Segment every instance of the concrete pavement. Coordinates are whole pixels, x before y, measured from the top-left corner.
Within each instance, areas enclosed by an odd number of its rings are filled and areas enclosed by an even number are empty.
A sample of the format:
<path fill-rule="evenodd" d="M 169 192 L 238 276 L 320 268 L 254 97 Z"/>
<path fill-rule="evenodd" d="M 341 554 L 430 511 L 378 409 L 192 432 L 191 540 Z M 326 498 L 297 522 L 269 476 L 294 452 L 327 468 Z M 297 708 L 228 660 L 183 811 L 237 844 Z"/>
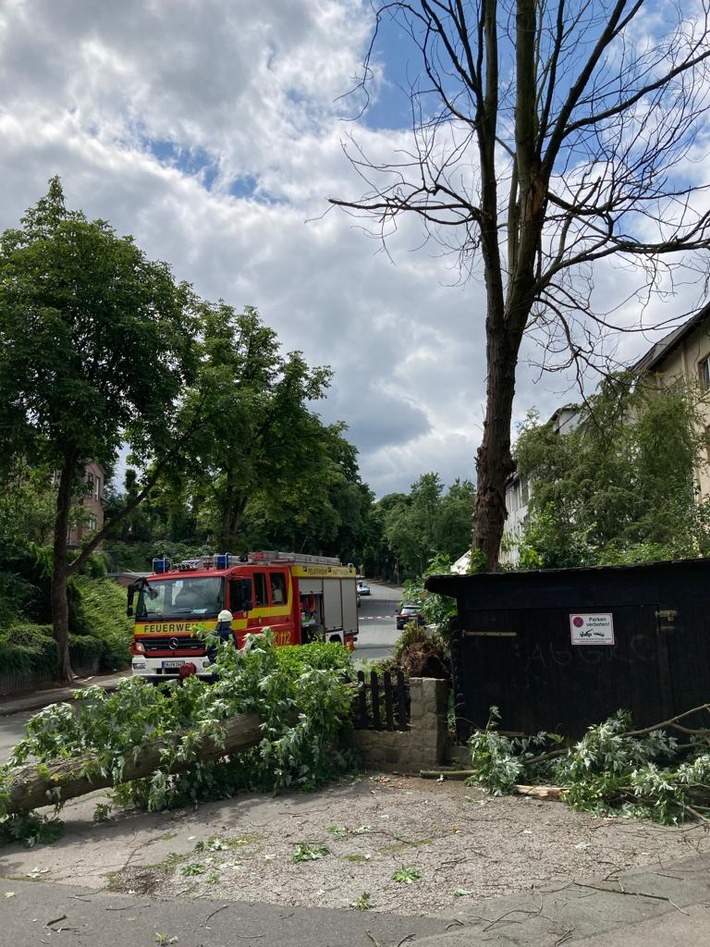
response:
<path fill-rule="evenodd" d="M 491 944 L 500 947 L 559 947 L 563 944 L 596 947 L 703 947 L 710 942 L 710 858 L 699 857 L 655 869 L 623 875 L 614 883 L 571 883 L 567 887 L 479 901 L 460 916 L 416 917 L 349 910 L 310 909 L 235 901 L 198 899 L 160 900 L 35 881 L 0 878 L 0 917 L 2 921 L 2 942 L 17 947 L 49 943 L 53 935 L 63 934 L 75 947 L 133 947 L 137 945 L 174 944 L 178 947 L 233 947 L 237 942 L 245 947 L 397 947 L 405 942 L 424 947 L 474 947 Z"/>
<path fill-rule="evenodd" d="M 153 900 L 145 896 L 124 895 L 12 877 L 12 863 L 0 854 L 0 942 L 22 947 L 48 942 L 62 932 L 77 947 L 125 947 L 172 943 L 179 947 L 221 947 L 238 943 L 248 947 L 389 947 L 414 942 L 420 947 L 474 947 L 485 944 L 513 947 L 556 947 L 578 944 L 591 947 L 699 947 L 710 943 L 710 855 L 698 855 L 682 861 L 624 873 L 604 882 L 574 878 L 567 885 L 467 903 L 467 910 L 434 917 L 416 917 L 370 912 L 300 908 L 234 901 L 201 899 Z M 96 683 L 112 689 L 123 674 L 81 681 L 74 688 L 53 688 L 31 695 L 0 699 L 0 714 L 32 710 L 53 701 L 70 699 L 73 690 Z"/>
<path fill-rule="evenodd" d="M 569 885 L 477 902 L 472 910 L 458 916 L 445 934 L 424 937 L 417 941 L 418 947 L 470 947 L 483 944 L 533 947 L 583 944 L 588 947 L 696 947 L 710 943 L 710 856 L 698 856 L 679 862 L 621 874 L 612 882 L 572 880 Z"/>

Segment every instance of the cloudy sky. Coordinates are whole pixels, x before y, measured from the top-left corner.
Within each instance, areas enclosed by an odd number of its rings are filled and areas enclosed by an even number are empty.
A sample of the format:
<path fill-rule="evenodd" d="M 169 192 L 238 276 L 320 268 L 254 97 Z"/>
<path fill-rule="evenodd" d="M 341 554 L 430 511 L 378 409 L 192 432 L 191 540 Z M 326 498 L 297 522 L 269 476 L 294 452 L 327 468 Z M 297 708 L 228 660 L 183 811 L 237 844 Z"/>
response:
<path fill-rule="evenodd" d="M 405 139 L 409 116 L 398 82 L 411 65 L 403 38 L 390 35 L 379 52 L 369 108 L 353 93 L 373 27 L 371 7 L 356 0 L 143 0 L 0 0 L 0 172 L 0 229 L 16 225 L 22 212 L 44 194 L 49 177 L 60 174 L 69 206 L 110 222 L 120 234 L 131 233 L 151 258 L 165 260 L 207 300 L 223 299 L 238 309 L 252 304 L 276 331 L 285 350 L 302 349 L 309 364 L 330 364 L 336 373 L 328 399 L 317 407 L 326 422 L 344 420 L 348 439 L 358 448 L 361 476 L 378 495 L 408 488 L 422 473 L 437 471 L 445 483 L 474 476 L 474 459 L 480 436 L 484 393 L 483 288 L 479 278 L 460 284 L 453 260 L 422 244 L 416 223 L 404 223 L 385 251 L 345 214 L 328 208 L 327 197 L 355 196 L 361 189 L 341 145 L 351 134 L 377 157 L 389 158 Z M 577 396 L 562 375 L 539 376 L 540 349 L 530 342 L 519 374 L 517 417 L 536 405 L 544 415 Z M 621 338 L 617 352 L 622 360 L 640 355 L 654 336 Z M 670 317 L 677 303 L 672 300 L 647 315 L 648 324 Z M 606 272 L 599 281 L 627 281 L 628 274 Z"/>

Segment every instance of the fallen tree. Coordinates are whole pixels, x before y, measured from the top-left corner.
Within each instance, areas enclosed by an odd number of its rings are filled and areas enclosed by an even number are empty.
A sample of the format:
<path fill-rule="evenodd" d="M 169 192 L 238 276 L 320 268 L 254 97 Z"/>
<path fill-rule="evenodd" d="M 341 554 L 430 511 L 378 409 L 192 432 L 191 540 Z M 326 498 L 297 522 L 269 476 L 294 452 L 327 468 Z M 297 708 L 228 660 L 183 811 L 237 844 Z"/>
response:
<path fill-rule="evenodd" d="M 160 743 L 142 749 L 138 758 L 128 755 L 118 759 L 115 766 L 110 769 L 97 764 L 95 756 L 63 760 L 48 765 L 32 763 L 11 769 L 5 787 L 6 794 L 4 808 L 7 813 L 26 812 L 49 805 L 58 806 L 72 798 L 90 793 L 98 789 L 111 787 L 147 777 L 163 767 L 168 774 L 184 772 L 194 765 L 195 759 L 171 759 L 171 747 Z M 262 738 L 262 721 L 256 715 L 240 715 L 222 722 L 213 736 L 206 735 L 193 749 L 200 762 L 216 761 L 258 745 Z"/>
<path fill-rule="evenodd" d="M 111 786 L 113 804 L 136 806 L 155 811 L 233 795 L 244 790 L 313 789 L 354 767 L 354 756 L 342 748 L 341 736 L 352 717 L 352 694 L 344 673 L 350 666 L 350 655 L 341 645 L 316 643 L 302 647 L 273 648 L 273 637 L 266 629 L 247 654 L 238 653 L 230 644 L 218 644 L 217 680 L 208 686 L 193 677 L 158 689 L 138 679 L 125 678 L 111 695 L 98 686 L 77 693 L 75 702 L 51 705 L 29 720 L 23 740 L 16 746 L 8 765 L 0 768 L 0 840 L 33 842 L 48 835 L 37 831 L 38 818 L 31 810 L 53 805 L 58 809 L 69 799 Z"/>

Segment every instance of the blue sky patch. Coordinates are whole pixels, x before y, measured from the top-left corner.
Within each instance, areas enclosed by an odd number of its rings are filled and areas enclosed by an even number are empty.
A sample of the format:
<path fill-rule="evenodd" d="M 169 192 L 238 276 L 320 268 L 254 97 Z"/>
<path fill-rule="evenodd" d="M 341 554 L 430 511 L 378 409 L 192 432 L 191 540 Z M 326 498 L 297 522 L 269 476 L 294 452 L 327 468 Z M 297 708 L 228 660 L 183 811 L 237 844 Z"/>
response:
<path fill-rule="evenodd" d="M 200 177 L 205 189 L 210 191 L 219 173 L 219 167 L 212 154 L 204 148 L 195 148 L 187 149 L 170 140 L 163 140 L 143 138 L 144 143 L 148 150 L 161 165 L 173 167 L 185 175 L 191 177 Z"/>

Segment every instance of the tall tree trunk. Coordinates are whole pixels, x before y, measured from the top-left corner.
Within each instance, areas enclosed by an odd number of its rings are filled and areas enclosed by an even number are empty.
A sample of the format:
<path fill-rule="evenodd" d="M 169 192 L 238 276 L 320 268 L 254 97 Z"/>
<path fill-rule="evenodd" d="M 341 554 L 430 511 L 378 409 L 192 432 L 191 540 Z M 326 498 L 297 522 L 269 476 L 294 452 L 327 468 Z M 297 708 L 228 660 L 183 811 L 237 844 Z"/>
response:
<path fill-rule="evenodd" d="M 236 474 L 229 469 L 226 473 L 226 486 L 221 514 L 221 534 L 218 538 L 221 551 L 232 551 L 236 550 L 237 533 L 248 499 L 241 486 L 236 483 Z"/>
<path fill-rule="evenodd" d="M 535 267 L 540 246 L 547 196 L 547 180 L 541 178 L 537 139 L 536 70 L 536 0 L 518 0 L 516 11 L 516 60 L 515 161 L 508 200 L 507 262 L 501 261 L 498 240 L 498 217 L 497 170 L 495 161 L 498 73 L 488 69 L 485 115 L 490 124 L 479 131 L 482 181 L 481 204 L 482 209 L 481 242 L 487 290 L 487 376 L 486 409 L 482 441 L 477 454 L 477 491 L 474 515 L 473 546 L 484 554 L 488 569 L 495 571 L 499 565 L 500 549 L 507 513 L 505 498 L 506 484 L 514 469 L 511 451 L 511 431 L 516 372 L 520 347 L 534 299 Z M 495 2 L 491 1 L 486 16 L 486 50 L 492 61 L 497 61 Z M 504 270 L 507 284 L 504 291 Z"/>
<path fill-rule="evenodd" d="M 473 526 L 473 548 L 481 551 L 485 557 L 488 570 L 496 571 L 498 567 L 501 541 L 507 515 L 505 499 L 506 483 L 514 468 L 511 452 L 510 432 L 515 384 L 515 369 L 517 362 L 517 347 L 513 352 L 501 318 L 488 332 L 488 367 L 486 409 L 482 440 L 477 453 L 477 486 Z"/>
<path fill-rule="evenodd" d="M 60 680 L 71 682 L 76 678 L 71 667 L 69 651 L 69 613 L 67 589 L 68 577 L 68 552 L 67 547 L 69 520 L 72 498 L 72 487 L 76 469 L 76 463 L 73 457 L 66 457 L 60 476 L 54 529 L 53 550 L 53 569 L 51 587 L 51 602 L 53 630 L 58 656 Z"/>

